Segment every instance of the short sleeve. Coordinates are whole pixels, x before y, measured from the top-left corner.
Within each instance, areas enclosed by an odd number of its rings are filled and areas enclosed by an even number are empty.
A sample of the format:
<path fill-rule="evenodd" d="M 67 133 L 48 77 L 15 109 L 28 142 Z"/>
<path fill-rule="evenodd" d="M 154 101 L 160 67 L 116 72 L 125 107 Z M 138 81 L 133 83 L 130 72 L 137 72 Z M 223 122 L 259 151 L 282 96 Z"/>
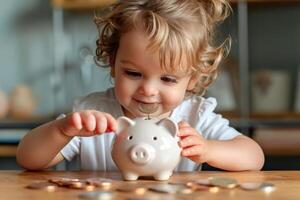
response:
<path fill-rule="evenodd" d="M 198 108 L 198 122 L 196 126 L 196 129 L 200 131 L 206 139 L 225 140 L 229 140 L 239 135 L 242 135 L 238 131 L 233 128 L 229 126 L 229 121 L 221 116 L 220 114 L 216 114 L 214 111 L 217 105 L 216 99 L 214 98 L 207 98 L 209 99 L 204 99 Z"/>
<path fill-rule="evenodd" d="M 60 151 L 63 156 L 66 160 L 71 161 L 75 155 L 76 157 L 77 153 L 78 155 L 80 151 L 79 152 L 80 146 L 80 139 L 79 137 L 75 137 Z"/>

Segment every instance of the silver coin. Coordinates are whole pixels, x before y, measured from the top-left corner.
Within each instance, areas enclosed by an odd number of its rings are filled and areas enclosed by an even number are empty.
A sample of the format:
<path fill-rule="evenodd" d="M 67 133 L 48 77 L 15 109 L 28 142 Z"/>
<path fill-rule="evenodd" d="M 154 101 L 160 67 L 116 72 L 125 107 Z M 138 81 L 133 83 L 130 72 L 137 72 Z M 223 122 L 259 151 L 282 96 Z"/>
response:
<path fill-rule="evenodd" d="M 101 200 L 109 200 L 114 198 L 114 194 L 113 192 L 105 191 L 94 191 L 92 192 L 87 192 L 79 194 L 79 198 L 84 199 Z"/>
<path fill-rule="evenodd" d="M 157 111 L 158 109 L 158 104 L 156 103 L 148 103 L 150 104 L 144 103 L 139 103 L 138 106 L 139 111 L 146 114 L 151 114 Z"/>
<path fill-rule="evenodd" d="M 229 188 L 229 189 L 233 188 L 237 186 L 237 182 L 236 180 L 232 178 L 222 177 L 212 177 L 208 179 L 210 180 L 209 181 L 211 185 L 224 188 Z"/>
<path fill-rule="evenodd" d="M 244 189 L 245 190 L 259 190 L 261 188 L 262 184 L 263 183 L 255 182 L 244 182 L 246 183 L 241 183 L 239 184 L 240 188 Z"/>
<path fill-rule="evenodd" d="M 271 192 L 275 190 L 275 185 L 271 183 L 267 183 L 265 182 L 261 184 L 260 189 L 265 192 L 267 193 Z"/>
<path fill-rule="evenodd" d="M 198 179 L 194 181 L 196 184 L 207 186 L 210 186 L 211 184 L 209 179 Z"/>
<path fill-rule="evenodd" d="M 52 192 L 56 190 L 57 189 L 57 185 L 53 184 L 54 183 L 44 182 L 34 182 L 36 183 L 32 183 L 26 186 L 26 188 L 30 189 L 43 190 L 50 192 Z"/>

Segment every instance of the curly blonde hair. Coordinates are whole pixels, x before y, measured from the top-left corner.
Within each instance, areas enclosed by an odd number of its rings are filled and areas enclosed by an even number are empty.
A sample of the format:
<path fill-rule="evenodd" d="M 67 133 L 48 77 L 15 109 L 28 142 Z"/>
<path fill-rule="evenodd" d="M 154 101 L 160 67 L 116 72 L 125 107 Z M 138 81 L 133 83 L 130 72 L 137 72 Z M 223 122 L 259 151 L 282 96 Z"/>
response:
<path fill-rule="evenodd" d="M 142 26 L 150 40 L 150 46 L 148 47 L 159 51 L 160 64 L 164 70 L 183 70 L 186 72 L 190 72 L 199 79 L 195 88 L 191 92 L 203 95 L 210 84 L 216 79 L 217 75 L 218 67 L 228 47 L 226 41 L 229 41 L 230 47 L 230 39 L 225 41 L 220 45 L 216 47 L 213 46 L 214 32 L 215 26 L 222 21 L 228 16 L 231 9 L 227 0 L 122 0 L 112 6 L 109 14 L 105 17 L 95 16 L 94 20 L 99 30 L 99 39 L 97 40 L 96 59 L 98 63 L 103 63 L 107 64 L 115 62 L 115 58 L 118 48 L 121 35 L 128 30 Z M 185 57 L 189 66 L 183 66 L 182 63 L 183 54 Z M 175 65 L 175 60 L 178 61 L 179 65 Z"/>

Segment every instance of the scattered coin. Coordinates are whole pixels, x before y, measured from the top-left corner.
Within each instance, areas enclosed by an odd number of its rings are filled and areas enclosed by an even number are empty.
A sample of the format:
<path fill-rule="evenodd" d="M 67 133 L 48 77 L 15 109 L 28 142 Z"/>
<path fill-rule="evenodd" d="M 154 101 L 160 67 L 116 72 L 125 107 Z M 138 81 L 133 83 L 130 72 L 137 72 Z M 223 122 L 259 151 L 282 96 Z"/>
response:
<path fill-rule="evenodd" d="M 204 185 L 199 184 L 195 182 L 187 182 L 186 185 L 187 186 L 193 190 L 196 191 L 206 191 L 210 189 L 211 187 Z"/>
<path fill-rule="evenodd" d="M 112 186 L 113 180 L 111 179 L 104 178 L 100 177 L 96 177 L 94 178 L 90 178 L 86 179 L 86 181 L 88 184 L 93 185 L 97 187 L 110 188 Z"/>
<path fill-rule="evenodd" d="M 261 190 L 267 193 L 271 192 L 275 190 L 275 185 L 271 183 L 265 183 L 267 182 L 263 183 L 262 183 L 260 187 Z"/>
<path fill-rule="evenodd" d="M 245 190 L 257 190 L 261 188 L 262 184 L 263 183 L 253 182 L 244 182 L 246 183 L 241 183 L 239 184 L 240 188 L 244 189 Z"/>
<path fill-rule="evenodd" d="M 176 185 L 164 184 L 161 184 L 157 185 L 153 185 L 149 187 L 149 190 L 160 193 L 166 193 L 173 194 L 177 193 L 188 194 L 192 193 L 193 191 L 192 189 L 187 187 L 183 185 Z"/>
<path fill-rule="evenodd" d="M 229 188 L 229 189 L 233 188 L 237 186 L 237 181 L 235 179 L 223 177 L 213 177 L 209 178 L 209 181 L 211 185 L 224 188 Z"/>
<path fill-rule="evenodd" d="M 34 182 L 36 183 L 32 183 L 26 186 L 26 188 L 32 189 L 43 190 L 50 192 L 52 192 L 56 190 L 57 188 L 57 186 L 55 184 L 47 182 Z"/>
<path fill-rule="evenodd" d="M 48 180 L 48 181 L 52 183 L 54 183 L 60 186 L 62 186 L 69 185 L 71 181 L 72 182 L 79 182 L 80 180 L 81 179 L 73 178 L 57 177 L 55 177 Z"/>
<path fill-rule="evenodd" d="M 127 192 L 134 193 L 140 195 L 146 194 L 144 193 L 148 190 L 147 189 L 146 187 L 142 187 L 142 186 L 127 184 L 129 185 L 123 185 L 115 189 L 118 191 L 123 192 Z"/>
<path fill-rule="evenodd" d="M 196 183 L 200 185 L 208 186 L 212 185 L 211 184 L 209 179 L 198 179 L 194 181 Z"/>
<path fill-rule="evenodd" d="M 114 199 L 114 193 L 109 191 L 95 191 L 91 192 L 87 192 L 79 194 L 79 198 L 84 199 L 101 200 L 107 200 Z"/>

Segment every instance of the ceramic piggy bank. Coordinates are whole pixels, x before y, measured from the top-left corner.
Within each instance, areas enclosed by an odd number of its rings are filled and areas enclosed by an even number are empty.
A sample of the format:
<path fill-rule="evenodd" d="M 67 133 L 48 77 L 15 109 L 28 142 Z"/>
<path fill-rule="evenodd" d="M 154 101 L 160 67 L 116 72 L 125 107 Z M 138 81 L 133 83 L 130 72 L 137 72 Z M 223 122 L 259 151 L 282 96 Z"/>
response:
<path fill-rule="evenodd" d="M 137 180 L 139 176 L 153 176 L 155 180 L 168 180 L 177 164 L 179 163 L 181 150 L 178 144 L 178 138 L 176 135 L 178 128 L 176 123 L 167 118 L 159 121 L 154 119 L 138 118 L 132 120 L 126 117 L 121 117 L 117 119 L 118 127 L 116 133 L 117 134 L 113 143 L 112 150 L 112 158 L 120 170 L 125 180 Z"/>

